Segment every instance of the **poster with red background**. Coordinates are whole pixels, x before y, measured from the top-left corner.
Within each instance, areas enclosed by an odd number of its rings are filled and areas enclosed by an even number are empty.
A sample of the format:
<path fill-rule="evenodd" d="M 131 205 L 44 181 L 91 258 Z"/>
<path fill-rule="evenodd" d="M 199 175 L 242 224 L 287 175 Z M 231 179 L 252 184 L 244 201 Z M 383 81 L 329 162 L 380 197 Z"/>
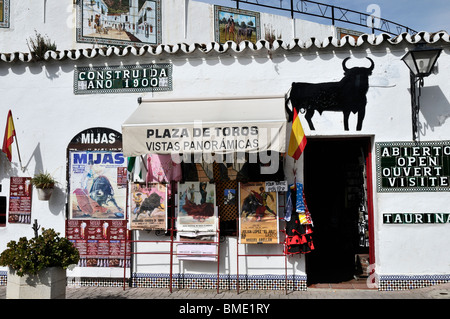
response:
<path fill-rule="evenodd" d="M 11 177 L 10 182 L 9 214 L 8 219 L 8 223 L 15 223 L 30 224 L 31 222 L 32 191 L 31 181 L 31 177 Z"/>
<path fill-rule="evenodd" d="M 130 257 L 125 258 L 125 248 L 130 252 L 130 243 L 126 244 L 128 233 L 126 220 L 67 220 L 66 232 L 66 236 L 75 246 L 79 250 L 80 256 L 80 261 L 78 266 L 83 267 L 124 267 L 126 262 L 128 267 Z"/>

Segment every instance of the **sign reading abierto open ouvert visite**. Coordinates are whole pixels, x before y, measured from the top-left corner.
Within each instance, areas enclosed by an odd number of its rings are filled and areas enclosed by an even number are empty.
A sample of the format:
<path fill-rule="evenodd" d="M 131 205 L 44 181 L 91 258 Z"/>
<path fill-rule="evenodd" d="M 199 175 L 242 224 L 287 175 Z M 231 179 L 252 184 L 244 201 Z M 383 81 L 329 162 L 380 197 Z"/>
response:
<path fill-rule="evenodd" d="M 427 142 L 390 142 L 376 143 L 377 173 L 377 182 L 378 192 L 411 192 L 434 191 L 450 191 L 450 141 L 431 141 Z"/>

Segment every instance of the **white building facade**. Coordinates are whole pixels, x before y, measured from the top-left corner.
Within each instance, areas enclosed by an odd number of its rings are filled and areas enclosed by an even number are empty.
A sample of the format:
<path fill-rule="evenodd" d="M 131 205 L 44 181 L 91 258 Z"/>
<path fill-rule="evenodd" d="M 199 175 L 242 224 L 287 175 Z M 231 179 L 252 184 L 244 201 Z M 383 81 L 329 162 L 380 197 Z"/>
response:
<path fill-rule="evenodd" d="M 0 250 L 4 250 L 8 241 L 33 236 L 32 225 L 35 219 L 41 227 L 54 229 L 78 242 L 85 261 L 69 271 L 69 284 L 122 283 L 125 277 L 133 286 L 238 289 L 287 289 L 305 290 L 310 283 L 342 282 L 359 275 L 370 286 L 383 290 L 416 288 L 450 281 L 449 231 L 450 227 L 450 139 L 448 75 L 450 71 L 449 35 L 445 32 L 405 34 L 392 38 L 386 34 L 339 38 L 334 27 L 267 14 L 213 6 L 196 1 L 165 1 L 130 1 L 128 13 L 116 13 L 124 8 L 93 9 L 97 6 L 108 6 L 108 1 L 8 2 L 9 26 L 0 29 L 0 82 L 1 110 L 4 118 L 12 111 L 16 134 L 11 163 L 2 152 L 0 159 L 0 196 L 4 198 L 3 223 L 0 227 Z M 167 148 L 176 131 L 185 128 L 190 132 L 213 132 L 237 138 L 249 135 L 253 127 L 258 131 L 255 145 L 238 149 L 239 141 L 230 149 L 217 149 L 217 153 L 242 153 L 248 164 L 253 153 L 259 171 L 237 181 L 233 188 L 214 177 L 209 180 L 215 186 L 215 209 L 220 221 L 219 249 L 210 260 L 187 260 L 177 255 L 177 238 L 170 225 L 180 211 L 178 192 L 192 180 L 185 176 L 167 181 L 167 228 L 162 231 L 133 228 L 133 184 L 148 186 L 149 156 L 165 154 L 189 154 L 186 148 Z M 239 194 L 239 183 L 269 181 L 302 185 L 311 220 L 313 250 L 285 256 L 285 245 L 287 191 L 277 191 L 277 243 L 251 244 L 242 239 L 242 204 L 237 203 L 232 218 L 224 213 L 224 190 L 234 188 Z M 120 210 L 100 211 L 103 215 L 77 215 L 73 202 L 76 179 L 76 163 L 86 169 L 90 159 L 103 170 L 114 169 L 114 194 Z M 434 73 L 425 78 L 417 127 L 419 141 L 413 141 L 410 73 L 401 57 L 419 46 L 442 50 Z M 30 211 L 21 212 L 28 217 L 21 221 L 11 218 L 11 186 L 15 177 L 31 177 L 41 171 L 50 172 L 59 182 L 49 201 L 39 201 L 33 189 Z M 237 26 L 233 35 L 241 42 L 223 41 L 218 15 L 221 10 L 238 19 L 239 14 L 255 20 L 255 32 L 245 33 Z M 292 123 L 287 116 L 296 104 L 308 144 L 298 161 L 287 155 Z M 41 59 L 29 54 L 26 40 L 34 35 L 34 29 L 56 42 L 59 52 L 48 52 Z M 107 220 L 109 237 L 81 238 L 72 233 L 87 221 L 89 231 L 95 232 Z M 96 32 L 83 15 L 104 15 L 103 31 Z M 282 38 L 271 42 L 263 39 L 270 29 Z M 239 165 L 234 154 L 230 157 L 228 173 Z M 127 177 L 127 167 L 132 156 L 138 164 Z M 342 81 L 348 80 L 329 95 L 331 83 Z M 346 130 L 344 107 L 352 103 Z M 122 29 L 113 24 L 118 16 L 127 26 Z M 0 276 L 6 285 L 6 270 L 3 266 Z M 266 174 L 267 163 L 277 167 Z M 110 162 L 103 157 L 105 153 L 112 155 Z M 145 252 L 163 252 L 159 254 L 137 254 Z M 285 109 L 285 98 L 292 96 Z"/>

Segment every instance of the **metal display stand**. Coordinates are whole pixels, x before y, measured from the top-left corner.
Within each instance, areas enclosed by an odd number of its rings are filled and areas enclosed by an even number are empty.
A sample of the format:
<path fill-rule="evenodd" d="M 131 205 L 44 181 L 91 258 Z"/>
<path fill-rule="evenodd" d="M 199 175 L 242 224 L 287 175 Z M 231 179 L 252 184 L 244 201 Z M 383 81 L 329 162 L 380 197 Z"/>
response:
<path fill-rule="evenodd" d="M 283 254 L 240 254 L 239 251 L 239 218 L 237 218 L 237 228 L 238 234 L 237 232 L 236 247 L 236 253 L 237 267 L 236 286 L 237 294 L 239 294 L 240 283 L 239 282 L 239 257 L 284 257 L 285 259 L 285 293 L 287 294 L 287 261 L 288 256 L 284 253 L 285 249 L 283 249 Z M 276 245 L 281 245 L 285 246 L 285 242 L 280 243 L 280 242 Z M 285 231 L 283 230 L 279 230 L 279 233 L 285 233 Z M 283 220 L 280 217 L 279 220 Z"/>
<path fill-rule="evenodd" d="M 170 240 L 139 240 L 127 239 L 131 237 L 128 236 L 125 244 L 125 250 L 124 255 L 125 261 L 128 256 L 143 254 L 165 254 L 170 256 L 169 290 L 172 294 L 173 278 L 173 256 L 178 255 L 174 250 L 174 244 L 213 244 L 217 246 L 216 254 L 202 254 L 201 256 L 215 256 L 217 260 L 217 292 L 219 292 L 219 283 L 220 278 L 219 274 L 220 258 L 220 221 L 217 217 L 216 241 L 191 241 L 187 242 L 181 241 L 176 241 L 175 239 L 177 228 L 176 230 L 175 223 L 176 217 L 168 217 L 170 220 L 170 226 L 167 230 L 170 234 Z M 127 247 L 128 243 L 140 243 L 138 242 L 153 243 L 162 243 L 169 244 L 169 251 L 162 252 L 148 251 L 133 251 L 127 252 Z M 124 273 L 123 288 L 125 291 L 126 283 L 126 263 L 124 263 Z M 171 203 L 169 207 L 175 208 L 174 201 L 172 197 Z M 192 254 L 184 253 L 181 255 L 186 256 L 190 255 L 195 256 L 199 256 L 198 254 Z M 132 264 L 130 261 L 130 280 L 131 278 L 131 272 Z M 133 230 L 129 230 L 129 235 L 132 234 Z"/>

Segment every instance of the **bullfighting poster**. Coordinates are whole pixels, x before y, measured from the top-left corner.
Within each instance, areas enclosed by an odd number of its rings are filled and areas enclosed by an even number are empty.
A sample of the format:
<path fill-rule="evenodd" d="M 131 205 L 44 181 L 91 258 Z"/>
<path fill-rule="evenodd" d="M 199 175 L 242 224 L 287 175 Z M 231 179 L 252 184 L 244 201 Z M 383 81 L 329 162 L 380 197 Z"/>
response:
<path fill-rule="evenodd" d="M 203 182 L 187 182 L 178 184 L 178 205 L 177 228 L 178 231 L 192 231 L 211 232 L 216 230 L 216 222 L 217 213 L 215 199 L 215 184 Z"/>
<path fill-rule="evenodd" d="M 124 219 L 125 217 L 127 186 L 127 164 L 126 160 L 121 152 L 109 151 L 71 151 L 69 158 L 69 185 L 70 189 L 69 208 L 69 215 L 71 219 Z"/>
<path fill-rule="evenodd" d="M 157 183 L 145 185 L 137 183 L 133 183 L 131 187 L 131 203 L 130 226 L 131 229 L 149 230 L 167 230 L 167 188 L 166 184 Z"/>
<path fill-rule="evenodd" d="M 8 222 L 11 223 L 27 224 L 31 224 L 32 193 L 31 177 L 10 177 L 10 188 L 9 209 L 9 213 Z"/>
<path fill-rule="evenodd" d="M 279 239 L 277 206 L 277 192 L 266 192 L 265 187 L 265 182 L 254 182 L 254 183 L 239 184 L 239 222 L 240 230 L 239 235 L 241 244 L 275 244 L 279 243 Z"/>
<path fill-rule="evenodd" d="M 80 253 L 80 260 L 77 266 L 84 267 L 129 267 L 130 260 L 130 256 L 125 256 L 125 248 L 128 253 L 131 251 L 131 243 L 126 241 L 128 240 L 127 220 L 82 220 L 79 219 L 75 220 L 67 220 L 66 225 L 66 238 L 70 240 Z"/>
<path fill-rule="evenodd" d="M 177 246 L 177 258 L 180 260 L 213 261 L 217 261 L 218 243 L 218 234 L 216 231 L 210 232 L 183 232 L 177 231 L 177 241 L 179 242 Z M 217 225 L 213 226 L 217 229 Z"/>

